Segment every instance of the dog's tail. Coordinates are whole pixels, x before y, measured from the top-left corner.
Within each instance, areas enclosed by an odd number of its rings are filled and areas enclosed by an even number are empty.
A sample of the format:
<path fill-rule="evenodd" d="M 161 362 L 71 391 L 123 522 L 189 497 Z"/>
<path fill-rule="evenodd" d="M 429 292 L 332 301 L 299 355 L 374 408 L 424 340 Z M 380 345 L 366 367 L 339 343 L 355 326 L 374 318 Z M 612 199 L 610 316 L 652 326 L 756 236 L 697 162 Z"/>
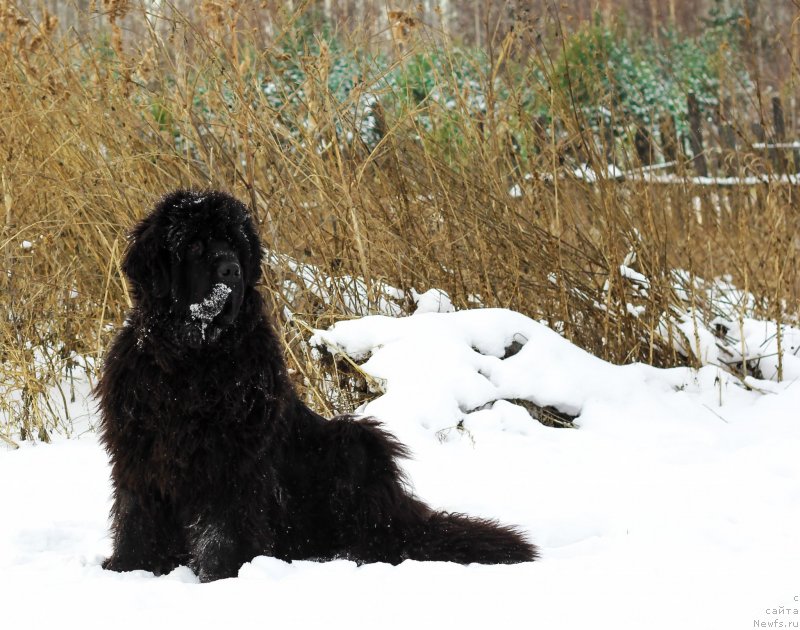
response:
<path fill-rule="evenodd" d="M 515 527 L 501 524 L 494 520 L 477 518 L 458 513 L 430 512 L 428 519 L 417 536 L 407 542 L 406 555 L 409 559 L 429 561 L 447 561 L 465 564 L 473 563 L 490 564 L 511 564 L 532 561 L 538 557 L 537 548 Z"/>

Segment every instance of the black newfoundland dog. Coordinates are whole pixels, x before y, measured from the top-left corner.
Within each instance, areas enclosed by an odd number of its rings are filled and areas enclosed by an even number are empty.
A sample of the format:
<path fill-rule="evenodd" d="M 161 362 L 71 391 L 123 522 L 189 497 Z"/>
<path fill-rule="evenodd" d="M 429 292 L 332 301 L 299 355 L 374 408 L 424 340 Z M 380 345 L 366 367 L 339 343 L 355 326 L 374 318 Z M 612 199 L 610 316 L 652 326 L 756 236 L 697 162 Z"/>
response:
<path fill-rule="evenodd" d="M 400 563 L 405 559 L 487 563 L 515 563 L 534 560 L 537 550 L 515 528 L 468 516 L 435 511 L 409 493 L 396 460 L 407 452 L 375 419 L 343 416 L 327 420 L 303 405 L 288 379 L 280 343 L 268 320 L 257 285 L 263 252 L 246 207 L 226 193 L 179 190 L 168 195 L 133 229 L 123 265 L 132 290 L 134 306 L 110 348 L 97 390 L 102 414 L 102 439 L 111 459 L 114 502 L 111 516 L 114 551 L 102 566 L 117 571 L 144 569 L 161 575 L 187 563 L 203 582 L 236 575 L 241 565 L 262 553 L 286 560 L 347 558 L 355 561 Z"/>

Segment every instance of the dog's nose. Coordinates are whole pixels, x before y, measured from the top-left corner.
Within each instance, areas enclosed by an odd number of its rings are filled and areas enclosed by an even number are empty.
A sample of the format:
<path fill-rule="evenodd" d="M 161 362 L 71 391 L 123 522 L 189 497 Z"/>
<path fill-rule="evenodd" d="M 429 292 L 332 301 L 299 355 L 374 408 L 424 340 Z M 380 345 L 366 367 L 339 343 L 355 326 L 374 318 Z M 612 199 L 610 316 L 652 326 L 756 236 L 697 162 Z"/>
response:
<path fill-rule="evenodd" d="M 237 261 L 222 261 L 216 267 L 216 271 L 217 279 L 224 282 L 228 282 L 239 279 L 241 276 L 241 268 Z"/>

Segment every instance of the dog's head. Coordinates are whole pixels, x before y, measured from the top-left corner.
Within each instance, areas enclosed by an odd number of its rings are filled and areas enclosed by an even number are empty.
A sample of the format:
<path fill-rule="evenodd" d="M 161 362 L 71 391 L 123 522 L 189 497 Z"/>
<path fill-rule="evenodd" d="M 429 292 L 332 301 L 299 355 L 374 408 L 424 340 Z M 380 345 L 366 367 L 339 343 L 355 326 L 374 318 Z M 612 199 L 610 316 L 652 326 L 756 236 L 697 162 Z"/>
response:
<path fill-rule="evenodd" d="M 147 312 L 169 318 L 168 324 L 178 341 L 195 348 L 218 340 L 224 330 L 235 323 L 247 291 L 254 286 L 260 275 L 261 247 L 247 208 L 240 202 L 224 192 L 179 190 L 164 196 L 148 216 L 135 226 L 131 233 L 122 268 L 130 282 L 135 303 Z"/>

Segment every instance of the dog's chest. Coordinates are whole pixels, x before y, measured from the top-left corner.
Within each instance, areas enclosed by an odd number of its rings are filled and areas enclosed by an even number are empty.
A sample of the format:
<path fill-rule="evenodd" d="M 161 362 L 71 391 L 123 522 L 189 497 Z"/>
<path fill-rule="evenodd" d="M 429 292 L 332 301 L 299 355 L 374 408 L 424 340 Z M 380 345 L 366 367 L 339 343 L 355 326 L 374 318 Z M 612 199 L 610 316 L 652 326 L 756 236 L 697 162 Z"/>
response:
<path fill-rule="evenodd" d="M 242 459 L 263 459 L 269 443 L 267 417 L 258 411 L 263 410 L 264 393 L 252 383 L 229 383 L 224 386 L 217 380 L 199 377 L 192 379 L 176 379 L 170 386 L 170 396 L 153 400 L 147 423 L 145 460 L 153 479 L 165 494 L 183 494 L 190 490 L 239 483 L 231 478 L 231 471 L 240 470 Z M 259 468 L 254 460 L 252 470 Z"/>

